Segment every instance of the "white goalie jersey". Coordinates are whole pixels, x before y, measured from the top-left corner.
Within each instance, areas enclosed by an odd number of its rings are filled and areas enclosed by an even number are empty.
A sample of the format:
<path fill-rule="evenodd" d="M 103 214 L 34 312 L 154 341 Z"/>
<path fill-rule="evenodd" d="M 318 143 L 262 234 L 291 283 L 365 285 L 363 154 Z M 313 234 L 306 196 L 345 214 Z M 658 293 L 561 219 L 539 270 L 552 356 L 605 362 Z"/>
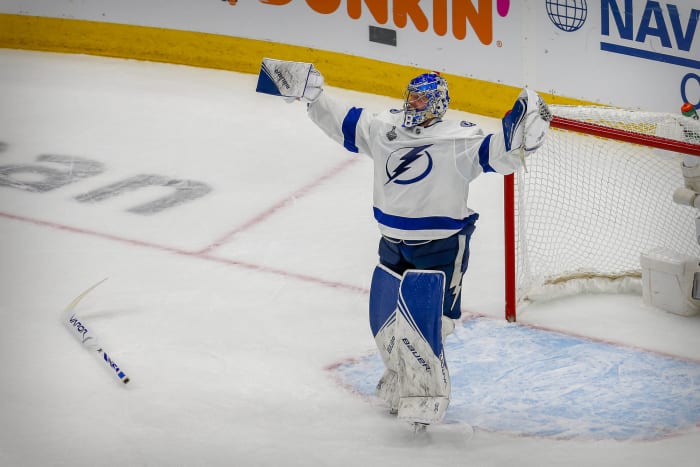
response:
<path fill-rule="evenodd" d="M 467 205 L 470 182 L 484 172 L 512 173 L 522 165 L 519 147 L 507 152 L 503 133 L 486 134 L 476 125 L 466 121 L 438 120 L 427 126 L 403 127 L 403 110 L 390 110 L 374 115 L 360 108 L 353 107 L 324 94 L 308 106 L 308 113 L 313 122 L 330 137 L 352 152 L 366 154 L 374 160 L 374 214 L 382 234 L 389 237 L 406 240 L 430 240 L 449 237 L 466 226 L 466 219 L 473 213 Z"/>

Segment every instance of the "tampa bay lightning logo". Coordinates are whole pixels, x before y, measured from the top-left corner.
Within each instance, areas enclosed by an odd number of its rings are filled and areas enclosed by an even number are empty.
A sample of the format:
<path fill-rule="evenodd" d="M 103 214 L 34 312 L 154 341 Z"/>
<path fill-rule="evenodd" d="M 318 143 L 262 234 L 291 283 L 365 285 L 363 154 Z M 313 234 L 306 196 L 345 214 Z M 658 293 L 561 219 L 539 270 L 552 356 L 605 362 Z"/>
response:
<path fill-rule="evenodd" d="M 432 144 L 412 148 L 402 148 L 392 153 L 388 158 L 386 164 L 386 172 L 388 179 L 385 184 L 394 183 L 402 185 L 406 185 L 418 182 L 427 176 L 433 168 L 433 161 L 430 154 L 427 150 Z"/>

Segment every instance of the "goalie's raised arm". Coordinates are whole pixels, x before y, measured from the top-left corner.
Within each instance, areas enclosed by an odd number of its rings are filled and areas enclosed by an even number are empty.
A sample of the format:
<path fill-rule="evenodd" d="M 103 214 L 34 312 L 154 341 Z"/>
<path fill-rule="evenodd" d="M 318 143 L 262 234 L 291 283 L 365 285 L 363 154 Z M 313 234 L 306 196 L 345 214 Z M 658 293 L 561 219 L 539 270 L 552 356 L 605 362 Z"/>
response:
<path fill-rule="evenodd" d="M 264 58 L 260 69 L 256 91 L 262 93 L 284 97 L 286 102 L 292 102 L 296 100 L 302 100 L 309 103 L 315 102 L 320 96 L 323 91 L 324 77 L 311 63 L 288 61 Z"/>
<path fill-rule="evenodd" d="M 535 92 L 528 89 L 523 89 L 512 108 L 502 120 L 506 151 L 511 151 L 522 149 L 525 155 L 532 153 L 543 144 L 552 118 L 552 114 L 544 100 Z"/>

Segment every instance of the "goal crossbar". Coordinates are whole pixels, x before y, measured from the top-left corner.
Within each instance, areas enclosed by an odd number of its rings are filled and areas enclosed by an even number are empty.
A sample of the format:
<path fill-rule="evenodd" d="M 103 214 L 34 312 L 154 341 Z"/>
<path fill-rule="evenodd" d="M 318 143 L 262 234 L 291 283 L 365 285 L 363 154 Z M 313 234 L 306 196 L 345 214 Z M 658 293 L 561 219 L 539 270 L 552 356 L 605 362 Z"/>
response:
<path fill-rule="evenodd" d="M 604 137 L 620 141 L 636 144 L 640 144 L 660 149 L 683 153 L 700 157 L 700 145 L 657 136 L 644 134 L 606 126 L 588 122 L 575 120 L 554 115 L 550 123 L 550 127 L 565 130 L 574 131 L 591 135 Z"/>

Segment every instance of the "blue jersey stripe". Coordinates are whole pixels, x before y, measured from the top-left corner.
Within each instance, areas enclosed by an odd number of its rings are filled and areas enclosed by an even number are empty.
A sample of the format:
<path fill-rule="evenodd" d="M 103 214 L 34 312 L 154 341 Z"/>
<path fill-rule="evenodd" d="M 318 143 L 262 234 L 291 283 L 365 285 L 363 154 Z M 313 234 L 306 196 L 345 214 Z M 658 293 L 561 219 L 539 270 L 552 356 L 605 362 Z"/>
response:
<path fill-rule="evenodd" d="M 403 230 L 460 230 L 469 223 L 471 217 L 464 219 L 458 219 L 442 216 L 435 216 L 415 218 L 410 218 L 386 214 L 376 207 L 374 207 L 374 218 L 381 224 L 388 227 Z"/>
<path fill-rule="evenodd" d="M 479 148 L 479 162 L 484 172 L 496 172 L 494 168 L 489 165 L 489 147 L 490 141 L 492 134 L 488 134 L 482 142 Z"/>
<path fill-rule="evenodd" d="M 358 153 L 359 151 L 356 145 L 356 132 L 357 124 L 363 109 L 361 108 L 352 107 L 348 112 L 343 121 L 342 126 L 342 131 L 344 138 L 344 146 L 348 151 Z"/>

